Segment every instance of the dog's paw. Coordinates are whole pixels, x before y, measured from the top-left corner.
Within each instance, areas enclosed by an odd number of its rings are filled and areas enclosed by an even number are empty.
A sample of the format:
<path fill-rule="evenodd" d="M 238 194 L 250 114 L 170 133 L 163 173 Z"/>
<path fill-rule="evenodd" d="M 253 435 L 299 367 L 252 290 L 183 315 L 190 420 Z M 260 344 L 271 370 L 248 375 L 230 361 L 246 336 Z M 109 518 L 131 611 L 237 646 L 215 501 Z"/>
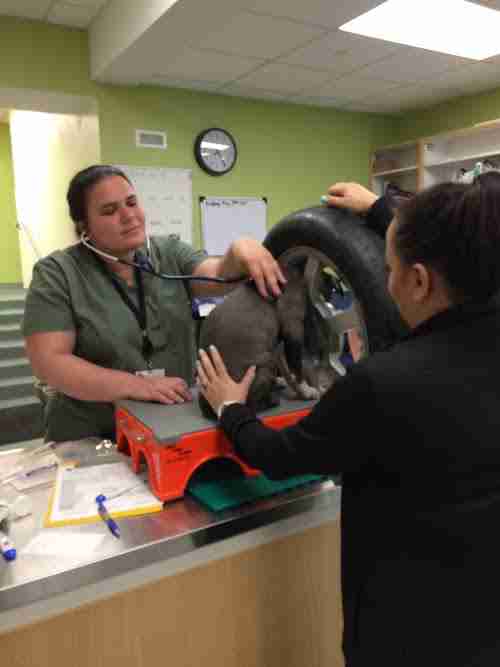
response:
<path fill-rule="evenodd" d="M 318 388 L 310 386 L 307 382 L 303 381 L 298 385 L 299 393 L 300 397 L 305 400 L 316 400 L 320 398 L 320 391 Z"/>

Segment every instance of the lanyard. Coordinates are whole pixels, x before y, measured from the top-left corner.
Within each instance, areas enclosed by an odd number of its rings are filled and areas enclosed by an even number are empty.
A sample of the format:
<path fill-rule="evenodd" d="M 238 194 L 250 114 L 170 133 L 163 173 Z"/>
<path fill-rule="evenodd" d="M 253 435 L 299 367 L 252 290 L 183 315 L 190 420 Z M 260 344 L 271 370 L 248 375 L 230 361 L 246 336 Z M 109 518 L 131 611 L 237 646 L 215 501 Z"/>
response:
<path fill-rule="evenodd" d="M 135 279 L 138 289 L 138 293 L 139 309 L 135 304 L 123 286 L 115 276 L 110 274 L 111 281 L 124 302 L 133 313 L 137 321 L 141 331 L 142 337 L 142 354 L 149 370 L 153 367 L 151 361 L 154 350 L 153 345 L 148 335 L 147 328 L 147 315 L 143 280 L 141 271 L 137 266 L 134 270 Z"/>

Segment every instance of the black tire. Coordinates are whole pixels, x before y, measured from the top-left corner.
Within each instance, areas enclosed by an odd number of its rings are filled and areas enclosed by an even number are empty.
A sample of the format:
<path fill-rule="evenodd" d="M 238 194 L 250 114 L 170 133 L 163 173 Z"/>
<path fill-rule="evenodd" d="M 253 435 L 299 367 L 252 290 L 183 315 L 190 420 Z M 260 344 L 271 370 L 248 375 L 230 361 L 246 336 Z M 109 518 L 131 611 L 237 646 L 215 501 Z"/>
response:
<path fill-rule="evenodd" d="M 293 248 L 310 248 L 321 253 L 333 263 L 340 278 L 349 285 L 361 311 L 365 326 L 369 354 L 391 345 L 408 330 L 386 288 L 385 253 L 385 241 L 366 226 L 362 218 L 350 212 L 330 207 L 323 206 L 301 210 L 290 214 L 272 228 L 264 240 L 264 244 L 277 260 Z"/>

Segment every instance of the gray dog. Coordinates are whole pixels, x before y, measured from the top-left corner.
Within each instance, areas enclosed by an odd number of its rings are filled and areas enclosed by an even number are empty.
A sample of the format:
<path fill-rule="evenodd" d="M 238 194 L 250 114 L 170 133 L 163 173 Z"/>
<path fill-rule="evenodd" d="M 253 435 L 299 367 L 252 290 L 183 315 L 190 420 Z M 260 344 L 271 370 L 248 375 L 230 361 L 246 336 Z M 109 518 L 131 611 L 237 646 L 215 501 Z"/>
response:
<path fill-rule="evenodd" d="M 215 345 L 222 357 L 232 378 L 239 382 L 248 368 L 256 365 L 256 374 L 249 393 L 248 403 L 256 412 L 279 404 L 278 387 L 278 377 L 283 378 L 288 388 L 288 396 L 307 399 L 319 398 L 319 390 L 308 385 L 302 378 L 302 359 L 305 331 L 305 320 L 308 307 L 307 287 L 302 270 L 289 266 L 281 269 L 288 280 L 279 299 L 267 300 L 261 297 L 253 283 L 248 282 L 234 290 L 210 314 L 203 323 L 200 334 L 200 348 L 207 350 L 210 345 Z M 200 395 L 200 407 L 205 416 L 213 418 L 214 414 L 205 398 Z"/>

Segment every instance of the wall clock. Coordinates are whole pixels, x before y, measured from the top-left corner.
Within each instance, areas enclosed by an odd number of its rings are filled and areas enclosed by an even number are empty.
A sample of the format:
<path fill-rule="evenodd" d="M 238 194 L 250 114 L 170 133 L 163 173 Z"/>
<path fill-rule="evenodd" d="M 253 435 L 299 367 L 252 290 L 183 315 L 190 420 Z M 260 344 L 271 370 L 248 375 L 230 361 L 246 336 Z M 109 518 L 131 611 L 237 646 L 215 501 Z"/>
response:
<path fill-rule="evenodd" d="M 209 128 L 201 132 L 197 137 L 195 141 L 194 151 L 197 162 L 202 169 L 211 175 L 216 176 L 226 174 L 234 167 L 237 156 L 237 149 L 235 140 L 229 132 L 220 128 Z"/>

